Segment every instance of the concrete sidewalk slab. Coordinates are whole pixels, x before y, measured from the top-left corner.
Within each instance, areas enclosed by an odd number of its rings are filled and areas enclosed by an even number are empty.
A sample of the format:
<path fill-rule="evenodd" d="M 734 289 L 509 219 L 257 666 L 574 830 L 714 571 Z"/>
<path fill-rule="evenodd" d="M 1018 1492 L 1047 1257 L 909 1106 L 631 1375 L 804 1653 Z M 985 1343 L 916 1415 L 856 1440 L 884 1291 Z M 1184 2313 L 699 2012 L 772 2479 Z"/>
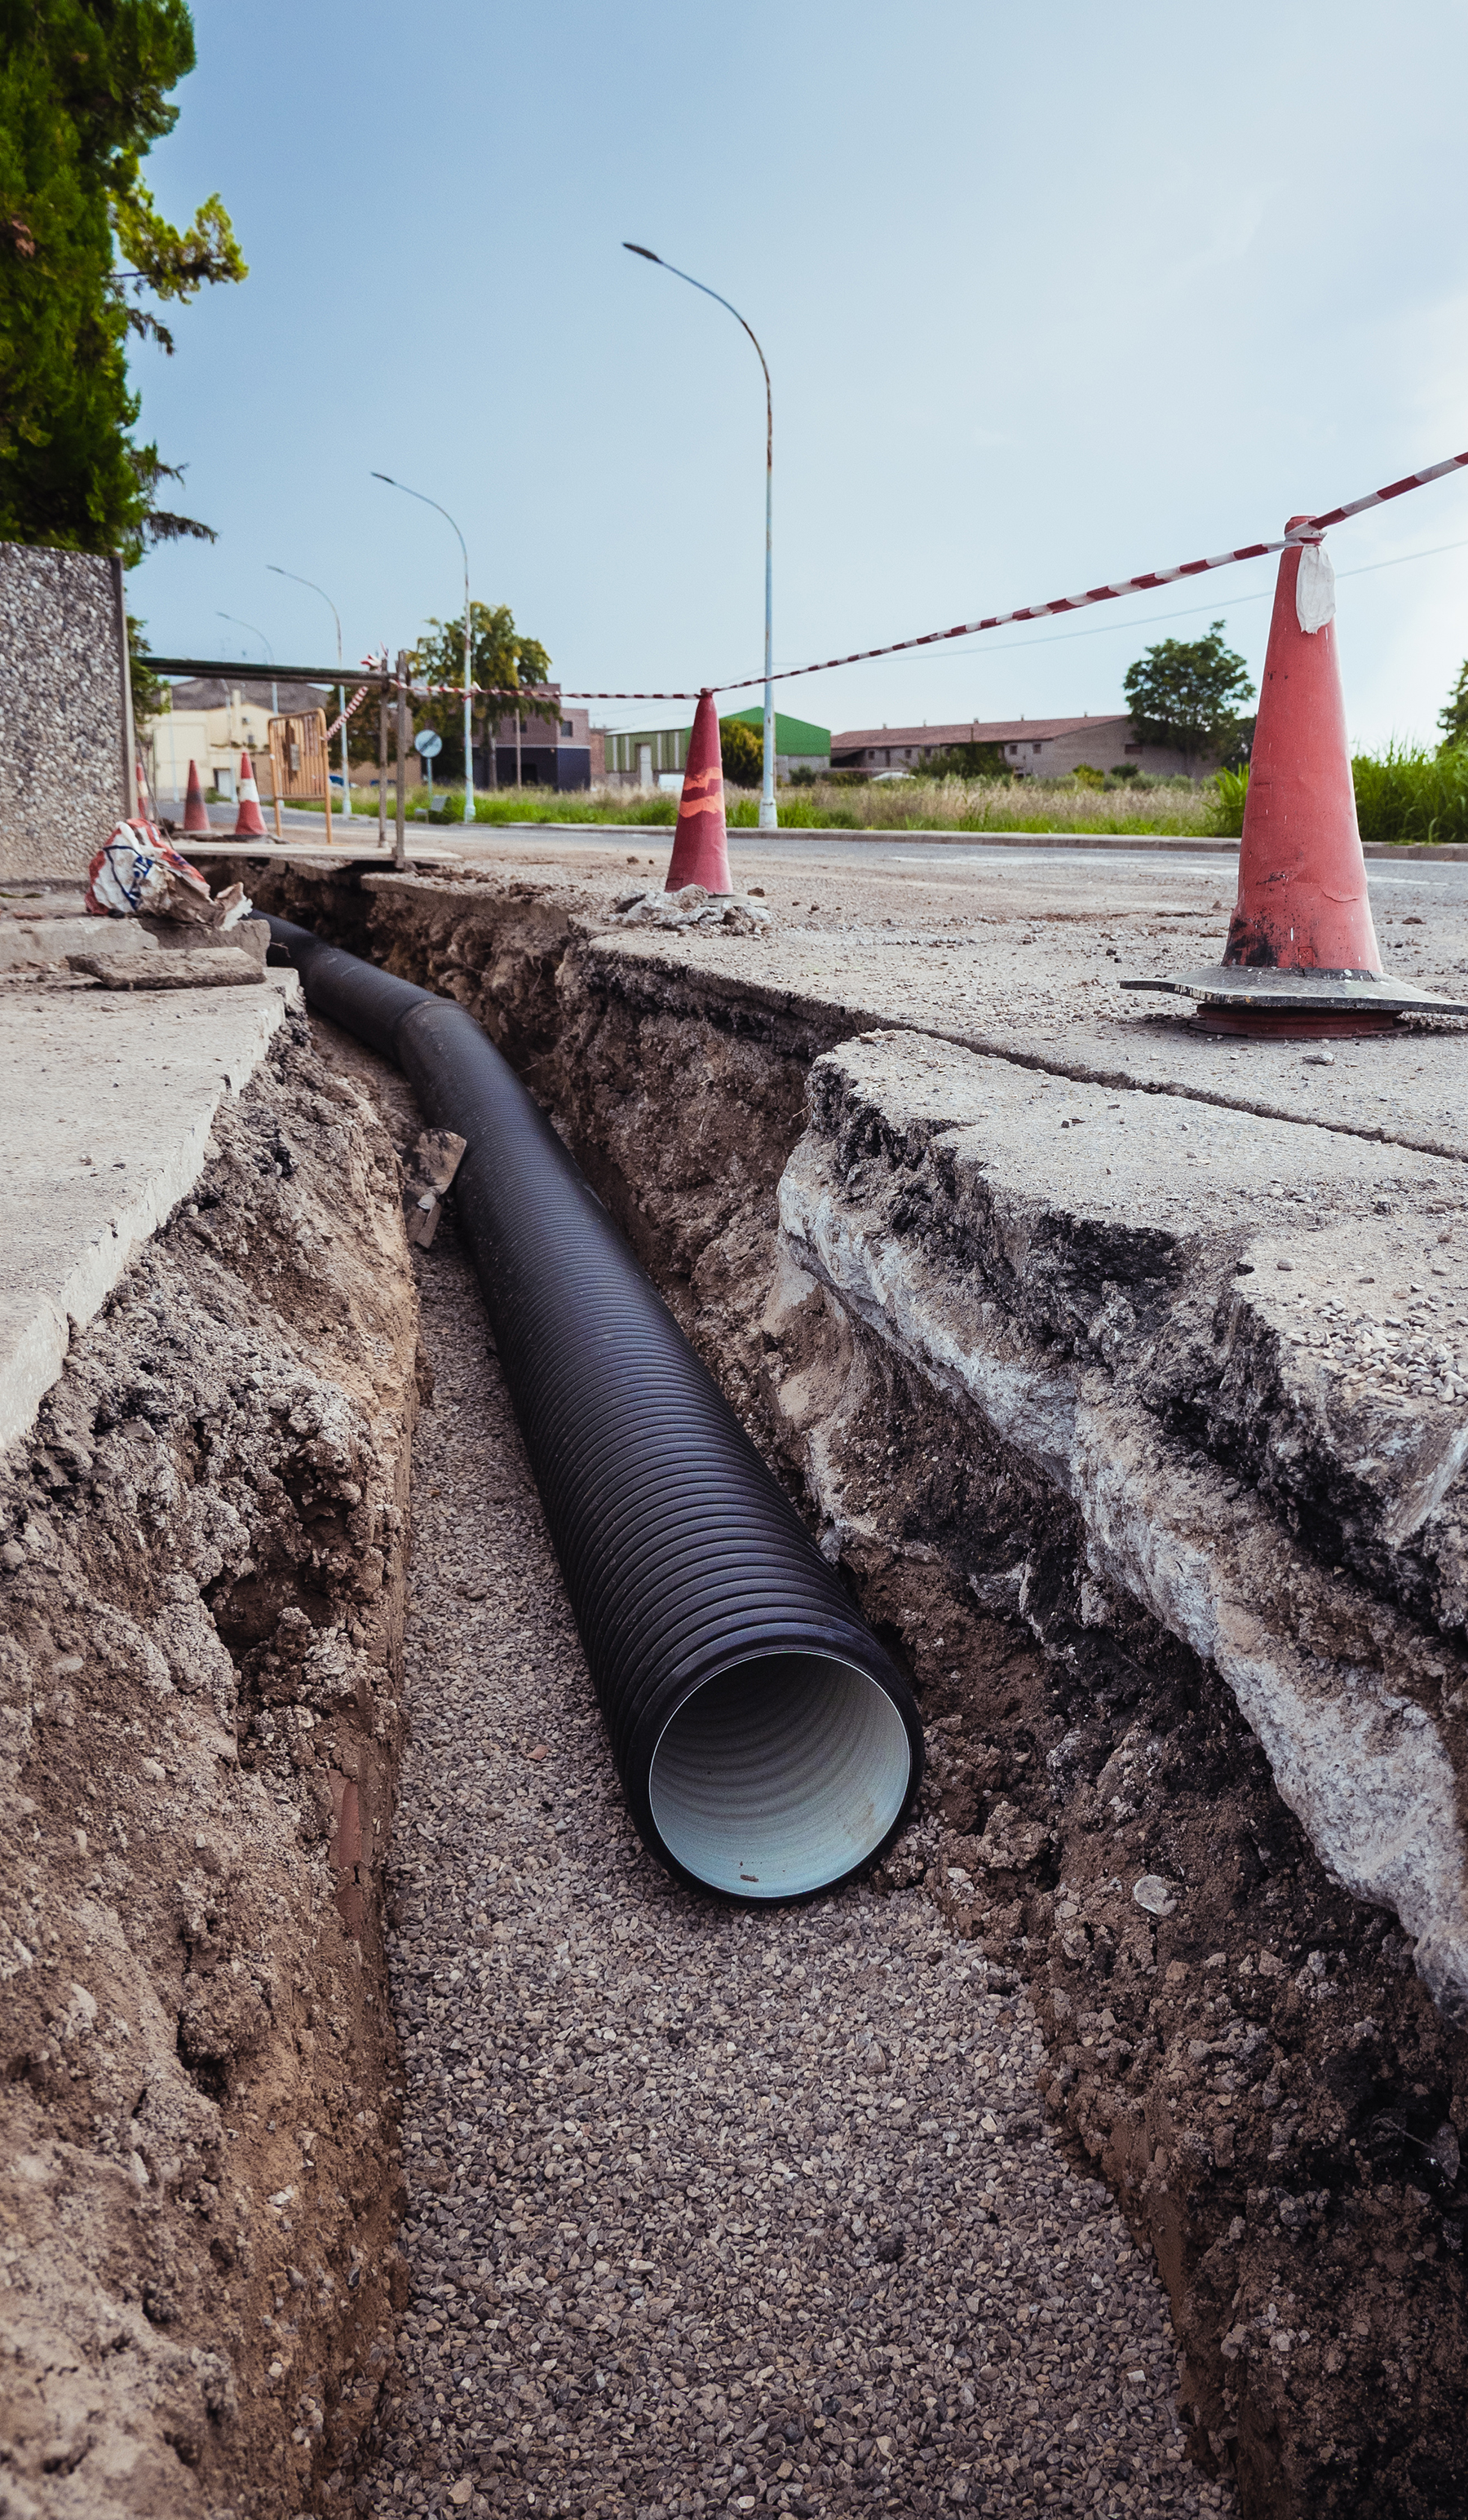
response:
<path fill-rule="evenodd" d="M 0 1448 L 22 1436 L 63 1366 L 72 1333 L 91 1320 L 147 1239 L 197 1181 L 204 1165 L 213 1114 L 247 1084 L 299 990 L 293 972 L 271 972 L 262 987 L 176 992 L 163 999 L 128 994 L 40 993 L 0 1000 L 0 1058 L 12 1082 L 0 1118 L 0 1162 L 9 1185 L 7 1226 L 0 1262 Z"/>

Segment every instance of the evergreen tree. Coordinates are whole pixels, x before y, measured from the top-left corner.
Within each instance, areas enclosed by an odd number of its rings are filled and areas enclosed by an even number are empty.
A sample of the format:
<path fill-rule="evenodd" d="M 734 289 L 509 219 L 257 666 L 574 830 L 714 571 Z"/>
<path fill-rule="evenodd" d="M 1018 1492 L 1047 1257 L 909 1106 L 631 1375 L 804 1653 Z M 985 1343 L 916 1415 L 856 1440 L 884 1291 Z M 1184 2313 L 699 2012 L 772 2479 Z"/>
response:
<path fill-rule="evenodd" d="M 1188 763 L 1200 755 L 1217 758 L 1237 743 L 1241 728 L 1240 707 L 1255 696 L 1244 659 L 1223 645 L 1224 621 L 1219 618 L 1203 638 L 1187 643 L 1172 639 L 1156 644 L 1127 669 L 1123 687 L 1139 742 L 1176 748 Z"/>
<path fill-rule="evenodd" d="M 245 269 L 221 202 L 212 196 L 183 234 L 161 217 L 140 176 L 144 157 L 178 118 L 167 94 L 195 64 L 194 32 L 186 0 L 0 0 L 0 538 L 135 558 L 153 541 L 210 530 L 156 503 L 160 482 L 181 478 L 153 446 L 131 439 L 141 404 L 128 385 L 125 351 L 129 333 L 154 338 L 171 352 L 172 339 L 144 297 L 186 303 L 208 282 L 243 279 Z"/>
<path fill-rule="evenodd" d="M 541 643 L 518 632 L 509 606 L 490 607 L 476 601 L 470 605 L 471 680 L 479 689 L 513 695 L 526 686 L 543 686 L 551 680 L 551 657 Z M 413 681 L 463 687 L 464 632 L 462 615 L 445 621 L 430 619 L 424 634 L 409 655 L 409 675 Z M 451 782 L 464 777 L 463 698 L 446 696 L 414 700 L 416 725 L 435 727 L 444 741 L 435 768 L 440 777 Z M 487 727 L 517 715 L 521 720 L 544 711 L 531 690 L 523 698 L 474 701 L 472 719 L 474 743 L 483 742 Z"/>
<path fill-rule="evenodd" d="M 743 788 L 762 788 L 764 747 L 763 733 L 737 717 L 720 719 L 721 751 L 724 776 L 727 784 Z"/>
<path fill-rule="evenodd" d="M 1445 751 L 1462 744 L 1468 740 L 1468 660 L 1464 661 L 1446 704 L 1439 714 L 1438 722 L 1444 738 L 1439 751 Z"/>

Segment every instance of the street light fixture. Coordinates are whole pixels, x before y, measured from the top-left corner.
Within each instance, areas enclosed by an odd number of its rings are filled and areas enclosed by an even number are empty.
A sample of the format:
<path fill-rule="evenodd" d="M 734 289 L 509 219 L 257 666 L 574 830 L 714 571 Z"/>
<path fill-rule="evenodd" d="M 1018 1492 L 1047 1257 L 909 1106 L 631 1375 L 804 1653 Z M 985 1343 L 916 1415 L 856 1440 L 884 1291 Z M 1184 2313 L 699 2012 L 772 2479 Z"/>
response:
<path fill-rule="evenodd" d="M 255 626 L 216 608 L 217 616 L 233 622 L 237 626 L 244 627 L 254 637 L 260 640 L 265 650 L 268 662 L 273 666 L 276 662 L 272 646 L 266 635 Z M 272 714 L 278 714 L 278 684 L 272 679 Z"/>
<path fill-rule="evenodd" d="M 778 828 L 775 789 L 775 719 L 773 692 L 772 565 L 773 462 L 773 400 L 769 369 L 761 346 L 746 319 L 725 296 L 669 263 L 649 248 L 624 241 L 624 248 L 671 273 L 711 297 L 734 315 L 755 347 L 764 376 L 767 400 L 765 603 L 765 671 L 763 746 L 763 787 L 758 820 L 760 830 Z"/>
<path fill-rule="evenodd" d="M 344 680 L 338 686 L 338 709 L 340 716 L 340 742 L 343 789 L 342 810 L 344 818 L 349 818 L 351 813 L 348 757 L 348 736 Z M 269 572 L 280 574 L 318 593 L 333 611 L 335 629 L 338 668 L 343 666 L 343 642 L 339 615 L 330 596 L 313 582 L 273 563 L 266 563 Z"/>
<path fill-rule="evenodd" d="M 465 788 L 464 822 L 470 823 L 474 818 L 471 738 L 471 621 L 467 553 L 463 534 L 454 519 L 441 505 L 382 472 L 374 471 L 372 476 L 430 506 L 450 523 L 460 542 L 465 573 L 464 666 L 465 695 L 464 699 Z M 492 718 L 490 742 L 491 765 L 494 761 L 495 722 Z"/>

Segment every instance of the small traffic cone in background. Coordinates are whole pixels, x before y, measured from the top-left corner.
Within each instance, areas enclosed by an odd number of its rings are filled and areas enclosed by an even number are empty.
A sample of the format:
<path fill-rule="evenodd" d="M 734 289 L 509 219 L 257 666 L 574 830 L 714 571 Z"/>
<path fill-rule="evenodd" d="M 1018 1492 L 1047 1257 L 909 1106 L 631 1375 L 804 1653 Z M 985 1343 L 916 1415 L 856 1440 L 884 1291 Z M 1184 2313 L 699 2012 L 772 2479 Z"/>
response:
<path fill-rule="evenodd" d="M 197 763 L 190 758 L 183 824 L 183 830 L 186 834 L 209 835 L 210 827 Z"/>
<path fill-rule="evenodd" d="M 1358 829 L 1337 651 L 1333 572 L 1321 542 L 1293 546 L 1281 555 L 1251 759 L 1240 853 L 1238 894 L 1223 956 L 1223 965 L 1363 975 L 1382 973 Z M 1306 518 L 1291 518 L 1286 532 Z"/>
<path fill-rule="evenodd" d="M 156 818 L 150 799 L 147 780 L 141 759 L 135 761 L 136 819 L 150 829 L 156 828 Z"/>
<path fill-rule="evenodd" d="M 719 722 L 711 690 L 700 693 L 690 742 L 674 844 L 664 889 L 673 893 L 693 882 L 715 895 L 730 895 L 734 889 L 729 866 Z"/>
<path fill-rule="evenodd" d="M 250 757 L 246 750 L 241 757 L 238 815 L 233 836 L 265 837 L 266 832 Z"/>

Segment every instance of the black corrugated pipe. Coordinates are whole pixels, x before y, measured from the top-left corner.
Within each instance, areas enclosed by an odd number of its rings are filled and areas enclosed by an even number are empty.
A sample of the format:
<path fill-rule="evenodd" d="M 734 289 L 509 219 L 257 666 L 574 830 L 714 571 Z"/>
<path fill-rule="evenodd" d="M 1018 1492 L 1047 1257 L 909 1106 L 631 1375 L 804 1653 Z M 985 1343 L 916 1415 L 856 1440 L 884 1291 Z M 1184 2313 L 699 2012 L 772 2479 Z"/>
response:
<path fill-rule="evenodd" d="M 683 1878 L 751 1902 L 797 1897 L 836 1884 L 881 1852 L 897 1834 L 912 1806 L 923 1759 L 919 1719 L 908 1686 L 862 1619 L 548 1120 L 468 1012 L 273 917 L 270 930 L 299 971 L 309 1003 L 402 1066 L 430 1124 L 453 1129 L 467 1141 L 455 1185 L 459 1212 L 633 1817 L 651 1853 Z"/>

